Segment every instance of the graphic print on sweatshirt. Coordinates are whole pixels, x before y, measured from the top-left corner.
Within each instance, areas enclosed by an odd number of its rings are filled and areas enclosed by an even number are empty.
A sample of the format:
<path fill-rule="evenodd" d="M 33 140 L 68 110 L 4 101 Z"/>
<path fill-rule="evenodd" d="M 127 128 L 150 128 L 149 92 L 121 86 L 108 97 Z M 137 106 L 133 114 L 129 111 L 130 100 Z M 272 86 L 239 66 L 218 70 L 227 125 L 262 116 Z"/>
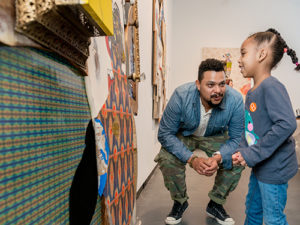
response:
<path fill-rule="evenodd" d="M 249 112 L 250 111 L 245 110 L 245 138 L 248 144 L 248 146 L 250 146 L 257 143 L 257 141 L 259 138 L 254 132 L 254 126 L 253 121 Z"/>

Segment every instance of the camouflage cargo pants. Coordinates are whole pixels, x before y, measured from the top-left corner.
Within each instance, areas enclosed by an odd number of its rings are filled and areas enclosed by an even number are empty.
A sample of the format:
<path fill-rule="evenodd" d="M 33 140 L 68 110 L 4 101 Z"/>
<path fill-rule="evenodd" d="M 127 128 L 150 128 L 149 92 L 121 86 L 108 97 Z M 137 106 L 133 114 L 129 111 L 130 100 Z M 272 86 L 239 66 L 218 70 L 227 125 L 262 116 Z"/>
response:
<path fill-rule="evenodd" d="M 154 161 L 157 162 L 162 173 L 164 178 L 164 183 L 166 187 L 170 192 L 172 199 L 177 201 L 181 203 L 185 202 L 188 198 L 185 177 L 186 163 L 181 162 L 177 157 L 167 151 L 162 147 L 159 153 L 155 158 Z M 214 185 L 212 189 L 208 194 L 211 200 L 219 204 L 224 204 L 229 193 L 233 191 L 236 187 L 240 179 L 242 171 L 245 169 L 241 166 L 233 166 L 231 170 L 226 170 L 220 165 L 216 175 Z M 205 152 L 208 157 L 211 157 L 214 152 L 218 151 L 221 145 L 228 139 L 227 135 L 222 136 L 200 137 L 196 137 L 192 136 L 184 137 L 181 135 L 176 136 L 183 142 L 190 151 L 194 151 L 195 149 L 199 149 Z"/>

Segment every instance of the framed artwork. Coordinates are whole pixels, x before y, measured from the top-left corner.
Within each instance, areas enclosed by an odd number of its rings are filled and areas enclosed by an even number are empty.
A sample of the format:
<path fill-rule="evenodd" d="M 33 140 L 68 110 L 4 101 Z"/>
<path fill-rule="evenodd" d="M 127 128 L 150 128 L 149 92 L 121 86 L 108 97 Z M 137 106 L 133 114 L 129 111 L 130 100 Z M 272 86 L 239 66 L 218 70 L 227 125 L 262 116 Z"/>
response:
<path fill-rule="evenodd" d="M 165 86 L 166 74 L 165 64 L 166 62 L 166 25 L 164 15 L 164 4 L 163 0 L 153 0 L 153 57 L 152 74 L 153 96 L 153 119 L 160 119 L 166 105 L 166 84 Z"/>
<path fill-rule="evenodd" d="M 138 115 L 138 83 L 140 78 L 135 78 L 140 76 L 140 65 L 139 42 L 138 18 L 137 0 L 136 0 L 132 5 L 130 2 L 126 1 L 124 5 L 124 11 L 125 19 L 124 23 L 125 43 L 126 68 L 126 72 L 128 79 L 128 83 L 130 98 L 131 105 L 134 115 Z"/>
<path fill-rule="evenodd" d="M 240 70 L 238 64 L 238 60 L 240 56 L 240 49 L 238 48 L 210 48 L 206 47 L 202 49 L 202 59 L 204 60 L 208 58 L 215 58 L 223 61 L 226 62 L 226 67 L 225 69 L 227 78 L 232 80 L 233 82 L 233 88 L 240 92 L 243 95 L 244 99 L 248 91 L 251 87 L 251 80 L 249 77 L 248 79 L 244 78 L 240 72 Z"/>

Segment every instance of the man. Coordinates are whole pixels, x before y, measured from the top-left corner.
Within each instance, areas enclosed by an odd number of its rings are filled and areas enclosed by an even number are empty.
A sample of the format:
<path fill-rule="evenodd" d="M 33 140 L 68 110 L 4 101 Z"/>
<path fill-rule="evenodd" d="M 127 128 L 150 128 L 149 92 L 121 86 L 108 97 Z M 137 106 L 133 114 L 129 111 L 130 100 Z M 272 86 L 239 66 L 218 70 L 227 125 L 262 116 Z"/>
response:
<path fill-rule="evenodd" d="M 161 151 L 155 158 L 163 175 L 166 188 L 170 191 L 171 197 L 174 201 L 173 208 L 165 220 L 166 224 L 177 224 L 181 221 L 183 212 L 188 207 L 185 178 L 185 166 L 187 162 L 200 175 L 212 176 L 217 170 L 215 181 L 213 188 L 208 195 L 211 199 L 207 206 L 207 214 L 211 217 L 215 218 L 220 224 L 229 225 L 234 224 L 234 220 L 227 214 L 222 205 L 224 204 L 229 193 L 234 190 L 237 185 L 244 167 L 239 166 L 232 167 L 231 157 L 237 148 L 243 131 L 244 123 L 244 107 L 242 95 L 225 84 L 226 80 L 222 61 L 214 59 L 207 59 L 200 64 L 198 74 L 198 81 L 185 84 L 177 88 L 170 99 L 161 119 L 158 134 L 158 139 L 162 146 Z M 192 153 L 196 149 L 204 150 L 210 158 L 198 157 Z"/>

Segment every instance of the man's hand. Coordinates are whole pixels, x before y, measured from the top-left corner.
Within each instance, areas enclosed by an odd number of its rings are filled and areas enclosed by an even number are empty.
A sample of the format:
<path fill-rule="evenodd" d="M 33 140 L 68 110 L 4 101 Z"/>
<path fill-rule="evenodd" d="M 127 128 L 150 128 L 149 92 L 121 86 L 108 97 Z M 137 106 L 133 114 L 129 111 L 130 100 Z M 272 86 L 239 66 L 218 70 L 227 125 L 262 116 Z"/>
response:
<path fill-rule="evenodd" d="M 212 158 L 214 157 L 210 158 L 206 159 L 206 158 L 199 157 L 195 159 L 194 159 L 192 163 L 192 166 L 195 171 L 201 175 L 210 176 L 211 176 L 215 173 L 218 168 L 218 164 L 216 160 L 216 159 Z"/>
<path fill-rule="evenodd" d="M 204 170 L 206 171 L 204 171 L 206 176 L 211 176 L 217 171 L 219 167 L 218 166 L 218 160 L 214 157 L 210 157 L 212 158 L 208 158 L 207 161 L 210 165 L 209 167 Z"/>
<path fill-rule="evenodd" d="M 194 159 L 192 163 L 192 167 L 195 171 L 201 175 L 205 175 L 205 169 L 209 167 L 211 165 L 206 161 L 208 160 L 202 157 L 198 157 Z"/>
<path fill-rule="evenodd" d="M 233 165 L 238 165 L 247 166 L 245 159 L 243 157 L 240 152 L 237 152 L 232 155 L 232 159 Z"/>

